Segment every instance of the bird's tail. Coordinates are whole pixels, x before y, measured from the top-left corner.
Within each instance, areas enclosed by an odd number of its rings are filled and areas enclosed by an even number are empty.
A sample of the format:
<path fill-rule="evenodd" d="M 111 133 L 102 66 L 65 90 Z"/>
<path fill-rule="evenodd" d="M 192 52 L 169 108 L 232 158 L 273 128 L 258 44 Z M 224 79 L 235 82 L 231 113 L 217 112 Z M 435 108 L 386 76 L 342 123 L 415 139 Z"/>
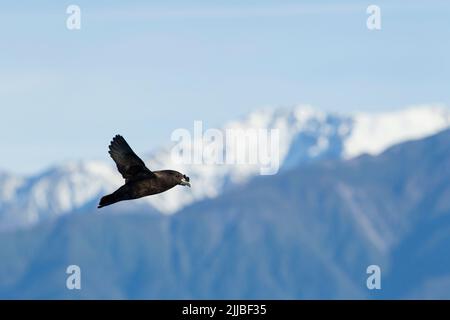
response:
<path fill-rule="evenodd" d="M 120 201 L 117 196 L 113 193 L 114 194 L 107 195 L 101 198 L 100 202 L 98 206 L 98 208 L 102 208 L 102 207 L 110 205 L 119 201 Z"/>

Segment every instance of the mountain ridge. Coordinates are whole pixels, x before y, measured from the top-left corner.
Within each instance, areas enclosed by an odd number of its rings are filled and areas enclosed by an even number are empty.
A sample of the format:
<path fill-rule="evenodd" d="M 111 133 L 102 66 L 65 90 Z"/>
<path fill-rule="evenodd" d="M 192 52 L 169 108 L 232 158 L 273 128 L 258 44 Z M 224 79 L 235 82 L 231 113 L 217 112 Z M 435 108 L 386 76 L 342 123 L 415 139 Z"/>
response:
<path fill-rule="evenodd" d="M 238 120 L 231 121 L 224 125 L 224 129 L 269 128 L 279 129 L 281 133 L 280 146 L 281 171 L 306 163 L 331 159 L 350 159 L 363 153 L 378 154 L 393 144 L 430 135 L 450 126 L 450 111 L 442 106 L 419 106 L 393 112 L 344 114 L 321 111 L 310 106 L 301 105 L 291 108 L 265 109 L 254 112 Z M 109 193 L 122 184 L 122 179 L 111 162 L 78 161 L 56 166 L 30 177 L 17 177 L 6 174 L 0 175 L 0 229 L 6 229 L 32 225 L 41 221 L 77 211 L 96 201 L 103 194 Z M 194 183 L 194 188 L 188 191 L 175 188 L 168 193 L 128 203 L 130 210 L 147 206 L 151 212 L 175 213 L 187 205 L 203 199 L 214 198 L 223 191 L 244 183 L 259 173 L 259 166 L 207 165 L 189 165 L 177 163 L 172 157 L 171 148 L 167 147 L 153 152 L 150 159 L 143 158 L 150 168 L 170 167 L 176 170 L 188 173 Z M 108 209 L 112 212 L 122 210 Z"/>
<path fill-rule="evenodd" d="M 107 215 L 101 214 L 69 215 L 57 220 L 48 221 L 31 229 L 2 233 L 0 239 L 3 244 L 0 258 L 0 298 L 79 299 L 342 299 L 389 298 L 394 299 L 450 297 L 448 282 L 450 266 L 450 259 L 447 253 L 450 242 L 450 183 L 450 129 L 433 136 L 392 146 L 380 155 L 364 155 L 348 160 L 342 159 L 311 163 L 291 169 L 274 176 L 259 176 L 212 199 L 207 199 L 191 204 L 175 215 Z M 71 264 L 79 265 L 83 276 L 81 291 L 66 290 L 64 269 Z M 366 288 L 367 267 L 374 264 L 382 269 L 382 291 L 371 291 Z"/>

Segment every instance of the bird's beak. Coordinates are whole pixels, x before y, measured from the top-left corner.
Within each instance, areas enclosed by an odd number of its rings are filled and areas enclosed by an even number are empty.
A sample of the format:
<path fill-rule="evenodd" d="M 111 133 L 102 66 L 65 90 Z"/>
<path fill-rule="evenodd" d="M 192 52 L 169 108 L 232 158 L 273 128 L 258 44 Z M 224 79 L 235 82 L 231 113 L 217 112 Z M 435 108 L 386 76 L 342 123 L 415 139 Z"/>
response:
<path fill-rule="evenodd" d="M 184 178 L 182 178 L 180 184 L 180 185 L 185 186 L 191 187 L 190 183 Z"/>

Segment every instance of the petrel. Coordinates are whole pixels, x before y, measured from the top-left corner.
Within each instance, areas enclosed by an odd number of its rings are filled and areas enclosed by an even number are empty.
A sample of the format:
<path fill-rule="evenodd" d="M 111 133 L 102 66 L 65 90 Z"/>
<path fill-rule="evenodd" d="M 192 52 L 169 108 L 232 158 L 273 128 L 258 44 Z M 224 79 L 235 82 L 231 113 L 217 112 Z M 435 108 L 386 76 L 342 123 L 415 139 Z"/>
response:
<path fill-rule="evenodd" d="M 98 208 L 110 205 L 120 201 L 136 199 L 147 196 L 164 192 L 178 185 L 187 186 L 191 187 L 189 177 L 179 172 L 172 170 L 151 171 L 146 167 L 144 162 L 135 154 L 124 138 L 120 135 L 116 135 L 111 142 L 109 146 L 109 153 L 116 164 L 118 170 L 125 180 L 125 184 L 113 193 L 105 196 L 101 198 Z"/>

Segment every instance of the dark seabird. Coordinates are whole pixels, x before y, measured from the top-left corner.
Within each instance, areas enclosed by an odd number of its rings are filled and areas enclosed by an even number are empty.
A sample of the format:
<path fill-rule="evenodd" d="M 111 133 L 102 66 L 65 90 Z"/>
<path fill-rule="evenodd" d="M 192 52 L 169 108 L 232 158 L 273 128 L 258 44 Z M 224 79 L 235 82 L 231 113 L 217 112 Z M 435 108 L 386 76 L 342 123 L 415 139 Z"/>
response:
<path fill-rule="evenodd" d="M 122 136 L 116 135 L 113 139 L 109 147 L 109 153 L 116 164 L 118 170 L 125 180 L 125 184 L 113 193 L 105 196 L 101 198 L 98 208 L 104 207 L 120 201 L 136 199 L 147 196 L 164 192 L 178 185 L 187 186 L 191 187 L 189 177 L 173 170 L 151 171 L 146 167 L 144 162 L 136 155 Z"/>

